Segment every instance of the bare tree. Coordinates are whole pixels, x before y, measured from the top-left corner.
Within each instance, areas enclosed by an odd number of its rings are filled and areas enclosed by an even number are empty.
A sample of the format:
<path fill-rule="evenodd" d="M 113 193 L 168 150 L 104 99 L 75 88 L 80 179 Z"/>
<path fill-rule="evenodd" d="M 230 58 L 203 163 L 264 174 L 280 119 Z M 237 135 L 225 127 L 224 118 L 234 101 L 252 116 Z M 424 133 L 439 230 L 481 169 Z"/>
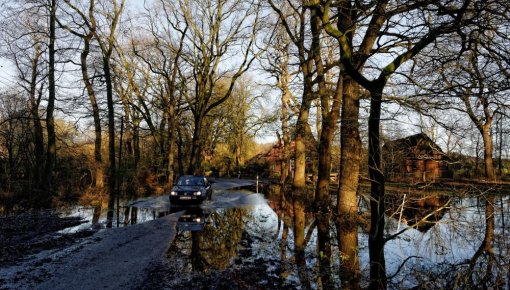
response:
<path fill-rule="evenodd" d="M 416 3 L 400 6 L 385 0 L 374 2 L 360 10 L 351 10 L 359 2 L 343 1 L 322 3 L 318 0 L 314 3 L 321 14 L 323 23 L 327 32 L 339 41 L 341 61 L 347 73 L 370 93 L 369 140 L 369 158 L 368 163 L 371 182 L 371 226 L 369 240 L 371 289 L 386 288 L 386 275 L 384 253 L 384 216 L 385 212 L 384 199 L 385 190 L 384 185 L 385 181 L 381 161 L 380 120 L 384 89 L 390 77 L 402 64 L 415 56 L 440 36 L 446 33 L 455 32 L 458 27 L 462 25 L 467 11 L 471 8 L 471 1 L 460 2 L 453 6 L 444 6 L 440 4 L 416 1 Z M 371 17 L 364 31 L 359 52 L 355 51 L 350 35 L 356 31 L 354 24 L 361 23 L 355 20 L 351 25 L 343 26 L 338 24 L 335 28 L 334 21 L 342 22 L 341 13 L 347 9 L 350 13 L 369 10 Z M 387 50 L 392 52 L 391 61 L 377 70 L 375 79 L 371 80 L 364 75 L 362 71 L 369 58 L 379 54 L 386 54 Z M 421 19 L 421 25 L 424 29 L 418 33 L 412 29 L 406 29 L 407 24 L 394 22 L 391 20 L 404 15 L 415 15 L 416 19 L 413 25 L 417 26 L 416 20 Z M 433 19 L 424 18 L 420 11 L 428 10 L 427 5 L 437 5 L 435 10 L 437 14 Z M 400 42 L 407 42 L 407 49 L 398 49 L 395 45 Z M 330 19 L 330 13 L 332 9 L 336 11 L 339 19 Z M 441 17 L 444 13 L 449 17 Z M 391 38 L 382 40 L 387 36 Z"/>
<path fill-rule="evenodd" d="M 97 18 L 95 13 L 97 8 L 94 0 L 90 0 L 92 3 L 90 7 L 95 7 L 89 11 L 88 19 L 90 29 L 93 33 L 95 39 L 98 43 L 102 53 L 102 60 L 103 70 L 106 86 L 108 121 L 109 158 L 108 181 L 109 196 L 107 222 L 107 226 L 111 227 L 113 218 L 113 212 L 116 193 L 116 181 L 115 138 L 115 117 L 114 108 L 111 60 L 114 49 L 116 30 L 120 20 L 124 7 L 125 0 L 121 0 L 118 4 L 116 0 L 112 0 L 111 3 L 105 3 L 101 4 L 103 11 L 108 12 L 104 23 L 100 27 L 98 24 L 99 19 Z"/>
<path fill-rule="evenodd" d="M 479 12 L 479 21 L 463 28 L 459 34 L 441 44 L 441 52 L 435 55 L 433 51 L 417 60 L 415 80 L 413 81 L 421 87 L 422 107 L 439 107 L 445 110 L 464 113 L 474 125 L 479 132 L 483 141 L 485 176 L 488 181 L 496 181 L 493 158 L 493 147 L 492 125 L 498 115 L 506 115 L 510 101 L 507 96 L 510 87 L 507 80 L 510 73 L 506 57 L 508 50 L 505 45 L 510 41 L 502 31 L 506 29 L 508 21 L 508 16 L 494 11 L 505 11 L 505 4 L 495 3 L 489 9 Z"/>
<path fill-rule="evenodd" d="M 172 186 L 174 179 L 174 166 L 176 142 L 177 122 L 177 108 L 180 102 L 180 95 L 178 91 L 179 73 L 179 67 L 184 45 L 185 36 L 188 30 L 188 24 L 186 23 L 180 27 L 174 10 L 165 3 L 165 1 L 161 1 L 160 4 L 155 6 L 153 11 L 147 10 L 148 14 L 147 17 L 150 30 L 148 31 L 152 36 L 152 41 L 141 41 L 132 44 L 135 55 L 141 59 L 149 68 L 152 73 L 162 78 L 164 82 L 161 104 L 163 109 L 164 118 L 167 124 L 166 137 L 168 145 L 164 151 L 166 154 L 167 185 Z"/>
<path fill-rule="evenodd" d="M 269 0 L 268 2 L 276 13 L 288 36 L 293 45 L 302 78 L 301 98 L 297 113 L 294 142 L 295 146 L 294 159 L 294 173 L 292 186 L 297 195 L 303 195 L 306 188 L 306 157 L 307 147 L 311 147 L 307 142 L 312 142 L 313 138 L 309 122 L 310 111 L 312 103 L 317 96 L 313 88 L 314 84 L 314 64 L 317 56 L 317 62 L 321 62 L 320 57 L 320 40 L 321 30 L 318 25 L 315 11 L 313 16 L 309 15 L 310 12 L 308 8 L 297 1 L 285 1 L 280 5 L 273 1 Z M 286 97 L 290 95 L 285 94 Z"/>
<path fill-rule="evenodd" d="M 58 21 L 59 25 L 74 35 L 75 35 L 82 39 L 83 43 L 83 48 L 80 55 L 80 64 L 83 82 L 88 95 L 92 110 L 92 114 L 94 122 L 95 141 L 94 145 L 95 173 L 94 184 L 97 189 L 101 190 L 104 185 L 104 169 L 102 151 L 102 134 L 100 112 L 95 90 L 89 72 L 88 57 L 91 51 L 90 46 L 94 36 L 93 27 L 88 19 L 93 12 L 94 8 L 94 1 L 89 1 L 88 16 L 78 7 L 67 0 L 63 2 L 82 18 L 80 23 L 64 24 L 60 21 Z M 72 28 L 71 25 L 75 25 L 79 28 Z"/>
<path fill-rule="evenodd" d="M 216 107 L 227 100 L 231 95 L 235 84 L 239 77 L 246 72 L 259 52 L 254 51 L 257 32 L 259 28 L 259 5 L 242 1 L 225 1 L 207 0 L 190 2 L 182 0 L 168 5 L 174 9 L 176 20 L 181 29 L 185 26 L 190 27 L 186 33 L 184 55 L 183 59 L 187 64 L 186 68 L 182 68 L 182 74 L 188 73 L 191 77 L 191 82 L 184 94 L 185 99 L 193 116 L 193 129 L 191 149 L 191 158 L 186 172 L 192 174 L 201 169 L 203 141 L 203 119 Z M 228 65 L 227 57 L 235 50 L 237 52 L 236 65 Z M 226 89 L 222 93 L 217 90 L 221 82 L 226 82 Z"/>

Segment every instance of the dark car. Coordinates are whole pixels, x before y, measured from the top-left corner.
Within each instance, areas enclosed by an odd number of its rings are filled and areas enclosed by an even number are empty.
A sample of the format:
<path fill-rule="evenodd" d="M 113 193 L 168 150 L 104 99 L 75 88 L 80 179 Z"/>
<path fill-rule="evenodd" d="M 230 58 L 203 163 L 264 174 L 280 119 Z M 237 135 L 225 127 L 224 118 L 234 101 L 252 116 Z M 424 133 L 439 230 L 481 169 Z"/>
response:
<path fill-rule="evenodd" d="M 180 176 L 170 193 L 170 203 L 199 203 L 206 199 L 211 199 L 212 193 L 211 185 L 210 184 L 205 176 L 189 175 Z"/>

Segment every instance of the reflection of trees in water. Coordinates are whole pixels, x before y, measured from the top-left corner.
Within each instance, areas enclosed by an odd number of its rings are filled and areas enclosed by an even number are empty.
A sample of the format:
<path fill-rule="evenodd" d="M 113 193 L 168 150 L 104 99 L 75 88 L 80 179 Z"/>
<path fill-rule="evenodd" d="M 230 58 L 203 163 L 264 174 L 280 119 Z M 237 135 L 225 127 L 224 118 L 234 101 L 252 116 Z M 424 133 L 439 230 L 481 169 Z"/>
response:
<path fill-rule="evenodd" d="M 410 263 L 407 271 L 400 276 L 401 281 L 393 280 L 394 285 L 406 285 L 406 283 L 413 283 L 428 288 L 461 289 L 510 289 L 510 283 L 509 269 L 510 263 L 509 253 L 510 245 L 507 237 L 508 231 L 508 217 L 509 206 L 501 202 L 509 197 L 496 197 L 489 194 L 482 195 L 479 199 L 473 198 L 454 198 L 451 203 L 451 207 L 439 225 L 430 229 L 427 233 L 414 234 L 408 244 L 416 244 L 417 248 L 415 252 L 420 256 L 414 265 Z M 411 282 L 409 274 L 413 276 L 414 282 Z M 418 239 L 427 237 L 427 242 Z M 430 260 L 433 256 L 438 260 Z"/>
<path fill-rule="evenodd" d="M 278 227 L 277 238 L 281 228 L 281 260 L 284 266 L 291 262 L 295 265 L 302 289 L 312 289 L 312 282 L 316 283 L 313 287 L 320 289 L 335 289 L 340 287 L 344 289 L 359 289 L 359 282 L 358 241 L 357 239 L 358 229 L 357 225 L 351 226 L 344 222 L 338 224 L 337 236 L 332 235 L 331 211 L 323 209 L 319 212 L 310 212 L 310 208 L 306 198 L 293 192 L 286 195 L 276 186 L 270 194 L 269 203 L 278 216 Z M 332 271 L 332 264 L 334 260 L 341 262 L 340 276 L 343 282 L 339 284 Z M 289 228 L 293 236 L 293 247 L 288 247 L 288 232 Z M 333 244 L 333 237 L 338 238 L 338 249 Z M 317 258 L 317 264 L 313 265 L 309 261 Z M 293 250 L 293 255 L 287 255 L 288 248 Z M 314 236 L 316 238 L 313 243 L 309 242 Z M 307 249 L 314 253 L 310 257 Z"/>
<path fill-rule="evenodd" d="M 176 237 L 169 249 L 169 254 L 175 255 L 177 253 L 185 257 L 185 264 L 183 267 L 185 271 L 206 271 L 209 269 L 224 269 L 230 266 L 232 258 L 237 257 L 240 243 L 244 229 L 245 219 L 248 210 L 241 208 L 234 208 L 232 209 L 219 210 L 210 214 L 203 231 L 183 231 L 178 229 Z"/>
<path fill-rule="evenodd" d="M 306 218 L 305 213 L 305 206 L 302 195 L 298 194 L 293 199 L 293 205 L 294 213 L 293 211 L 294 237 L 294 251 L 295 259 L 301 284 L 305 289 L 311 289 L 310 280 L 307 267 L 305 253 L 306 244 L 305 239 Z"/>
<path fill-rule="evenodd" d="M 239 208 L 233 208 L 215 212 L 210 215 L 208 222 L 203 233 L 202 240 L 205 244 L 201 247 L 203 256 L 208 260 L 211 265 L 218 269 L 223 269 L 230 265 L 232 258 L 236 257 L 239 246 L 244 230 L 245 222 L 245 218 L 247 214 L 247 209 Z"/>
<path fill-rule="evenodd" d="M 414 196 L 404 203 L 401 196 L 389 204 L 387 213 L 388 221 L 385 230 L 385 247 L 391 247 L 390 255 L 385 258 L 391 267 L 388 273 L 389 287 L 406 288 L 422 285 L 427 288 L 501 288 L 510 289 L 510 242 L 508 238 L 510 221 L 510 197 L 481 196 L 480 198 L 470 197 L 435 196 L 429 193 L 428 199 Z M 281 246 L 281 256 L 283 262 L 295 262 L 303 289 L 311 286 L 305 280 L 312 281 L 314 287 L 325 288 L 357 289 L 367 284 L 368 280 L 362 280 L 360 272 L 359 243 L 366 244 L 359 232 L 360 228 L 356 221 L 331 222 L 317 214 L 310 213 L 307 204 L 301 200 L 286 198 L 284 194 L 275 190 L 269 197 L 269 203 L 278 216 L 279 222 L 278 229 Z M 322 258 L 328 258 L 327 247 L 321 245 L 320 237 L 330 226 L 336 226 L 335 236 L 330 234 L 332 255 L 329 262 Z M 329 264 L 338 267 L 338 272 L 327 273 Z M 307 242 L 307 235 L 313 230 L 312 244 Z M 327 243 L 329 235 L 325 234 L 323 240 Z M 333 278 L 332 284 L 328 285 L 330 276 Z M 317 264 L 309 263 L 317 258 Z M 287 253 L 290 249 L 294 255 Z"/>
<path fill-rule="evenodd" d="M 458 273 L 455 278 L 449 284 L 458 288 L 465 288 L 474 287 L 488 289 L 501 289 L 510 287 L 510 262 L 508 254 L 509 245 L 505 233 L 507 230 L 505 224 L 505 210 L 507 213 L 509 208 L 499 207 L 500 214 L 496 214 L 496 197 L 493 195 L 487 195 L 483 197 L 485 203 L 484 210 L 485 224 L 483 238 L 476 251 L 470 259 L 461 265 Z M 501 226 L 496 232 L 496 215 L 500 216 L 498 219 Z"/>
<path fill-rule="evenodd" d="M 310 272 L 308 268 L 306 257 L 306 250 L 316 225 L 310 214 L 307 214 L 307 204 L 305 201 L 304 196 L 296 193 L 291 194 L 287 194 L 281 190 L 279 186 L 274 186 L 271 190 L 269 201 L 270 206 L 278 216 L 279 230 L 281 229 L 281 261 L 284 268 L 290 266 L 289 264 L 295 264 L 301 285 L 305 289 L 312 289 L 311 282 Z M 289 256 L 287 252 L 288 247 L 288 236 L 290 228 L 293 236 L 293 255 Z M 285 276 L 288 274 L 285 270 L 281 275 Z M 280 235 L 278 230 L 277 237 Z"/>

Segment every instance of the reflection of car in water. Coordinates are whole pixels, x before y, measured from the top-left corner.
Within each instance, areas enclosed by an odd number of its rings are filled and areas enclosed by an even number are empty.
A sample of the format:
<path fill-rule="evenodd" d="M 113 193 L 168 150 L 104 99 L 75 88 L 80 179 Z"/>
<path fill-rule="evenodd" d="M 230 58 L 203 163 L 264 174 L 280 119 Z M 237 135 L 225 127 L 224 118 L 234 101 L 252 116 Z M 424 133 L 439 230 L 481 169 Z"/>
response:
<path fill-rule="evenodd" d="M 187 231 L 201 231 L 205 228 L 206 220 L 210 213 L 208 212 L 204 212 L 203 208 L 197 207 L 188 207 L 184 208 L 178 207 L 171 207 L 171 213 L 178 212 L 184 210 L 186 211 L 182 214 L 181 214 L 178 220 L 177 226 L 180 230 Z"/>
<path fill-rule="evenodd" d="M 172 189 L 170 193 L 170 203 L 199 203 L 206 199 L 211 199 L 212 193 L 212 189 L 210 184 L 205 176 L 183 175 L 185 176 L 180 176 L 174 187 Z"/>

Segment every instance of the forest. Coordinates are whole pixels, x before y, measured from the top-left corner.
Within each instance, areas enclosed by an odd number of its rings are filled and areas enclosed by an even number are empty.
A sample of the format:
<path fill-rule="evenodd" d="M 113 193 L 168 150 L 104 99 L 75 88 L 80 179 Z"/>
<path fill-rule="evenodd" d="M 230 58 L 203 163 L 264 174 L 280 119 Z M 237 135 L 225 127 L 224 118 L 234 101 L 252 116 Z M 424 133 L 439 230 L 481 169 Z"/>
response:
<path fill-rule="evenodd" d="M 181 174 L 232 177 L 269 178 L 286 192 L 296 214 L 292 223 L 304 225 L 305 200 L 317 214 L 317 244 L 325 253 L 322 268 L 331 263 L 330 220 L 347 233 L 359 222 L 360 198 L 368 201 L 370 288 L 387 288 L 384 246 L 392 237 L 385 235 L 385 215 L 391 206 L 388 193 L 400 184 L 411 187 L 444 184 L 479 184 L 483 189 L 506 185 L 509 178 L 510 2 L 494 0 L 190 0 L 101 1 L 45 0 L 1 0 L 0 9 L 0 213 L 16 208 L 55 207 L 68 202 L 107 206 L 110 225 L 117 197 L 163 195 Z M 388 149 L 412 145 L 398 141 L 417 134 L 426 141 L 414 157 Z M 343 286 L 354 289 L 359 288 L 359 270 L 346 267 L 349 279 Z M 427 159 L 438 158 L 437 175 L 429 178 Z M 346 266 L 358 257 L 346 249 Z M 306 245 L 296 242 L 296 260 Z M 433 157 L 425 156 L 432 149 Z"/>

